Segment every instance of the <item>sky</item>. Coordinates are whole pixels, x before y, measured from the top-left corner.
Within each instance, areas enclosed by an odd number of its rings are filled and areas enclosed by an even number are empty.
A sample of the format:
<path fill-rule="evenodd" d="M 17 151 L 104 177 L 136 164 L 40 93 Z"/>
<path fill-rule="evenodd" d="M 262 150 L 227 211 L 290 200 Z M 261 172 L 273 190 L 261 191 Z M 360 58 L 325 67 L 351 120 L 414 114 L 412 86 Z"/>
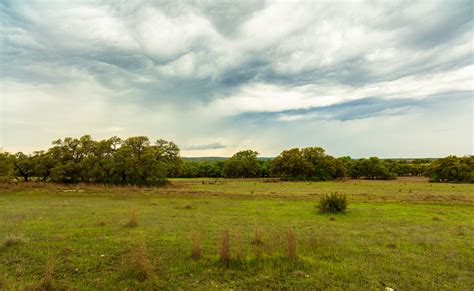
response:
<path fill-rule="evenodd" d="M 0 1 L 0 147 L 10 152 L 48 149 L 53 140 L 69 136 L 76 137 L 89 134 L 96 139 L 145 135 L 152 140 L 163 138 L 178 143 L 182 156 L 230 156 L 238 150 L 252 149 L 267 157 L 276 156 L 283 150 L 295 147 L 320 146 L 333 156 L 371 157 L 436 157 L 473 154 L 474 95 L 473 34 L 474 2 L 453 0 L 437 1 L 223 1 L 147 1 L 129 0 L 107 1 Z"/>

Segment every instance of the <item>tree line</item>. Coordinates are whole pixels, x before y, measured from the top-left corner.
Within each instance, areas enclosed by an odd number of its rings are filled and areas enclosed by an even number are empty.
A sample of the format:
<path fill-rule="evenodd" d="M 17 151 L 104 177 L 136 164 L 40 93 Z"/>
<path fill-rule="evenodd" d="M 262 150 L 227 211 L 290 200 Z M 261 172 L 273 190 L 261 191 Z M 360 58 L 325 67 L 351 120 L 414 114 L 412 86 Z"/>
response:
<path fill-rule="evenodd" d="M 177 176 L 181 168 L 183 162 L 179 155 L 179 147 L 172 142 L 161 139 L 151 142 L 148 137 L 142 136 L 130 137 L 124 140 L 117 137 L 113 137 L 105 140 L 95 141 L 88 134 L 78 138 L 67 138 L 54 141 L 52 147 L 46 151 L 36 151 L 32 154 L 25 154 L 21 152 L 14 154 L 2 153 L 0 169 L 2 176 L 12 176 L 27 181 L 32 180 L 49 181 L 63 183 L 76 183 L 81 182 L 90 183 L 144 185 L 149 186 L 163 184 L 167 177 Z"/>
<path fill-rule="evenodd" d="M 403 160 L 380 159 L 376 157 L 356 159 L 347 156 L 336 158 L 325 153 L 324 148 L 316 147 L 296 148 L 285 150 L 273 159 L 263 160 L 258 159 L 258 152 L 251 150 L 239 151 L 225 161 L 184 161 L 180 156 L 179 147 L 173 142 L 160 139 L 153 142 L 143 135 L 124 139 L 117 137 L 96 141 L 87 134 L 79 138 L 68 137 L 54 141 L 48 151 L 36 151 L 31 154 L 0 152 L 0 176 L 4 180 L 14 179 L 28 181 L 49 181 L 61 183 L 92 183 L 153 186 L 166 183 L 167 178 L 179 177 L 186 178 L 206 177 L 243 178 L 272 177 L 288 180 L 300 180 L 323 181 L 348 178 L 357 179 L 372 179 L 383 180 L 394 179 L 399 176 L 427 176 L 437 182 L 474 182 L 474 156 L 459 157 L 452 156 L 432 161 L 427 159 Z"/>

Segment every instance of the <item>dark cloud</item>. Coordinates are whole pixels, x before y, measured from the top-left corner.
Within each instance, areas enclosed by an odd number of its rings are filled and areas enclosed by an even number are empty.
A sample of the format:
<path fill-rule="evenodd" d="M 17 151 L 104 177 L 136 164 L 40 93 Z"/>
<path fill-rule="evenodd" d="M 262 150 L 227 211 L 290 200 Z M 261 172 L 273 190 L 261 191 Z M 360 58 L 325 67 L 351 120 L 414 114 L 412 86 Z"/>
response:
<path fill-rule="evenodd" d="M 92 124 L 85 117 L 97 110 L 95 119 L 104 129 L 119 128 L 130 131 L 165 132 L 169 137 L 184 141 L 197 137 L 215 140 L 214 132 L 222 133 L 224 144 L 253 143 L 245 138 L 258 131 L 276 130 L 270 122 L 295 121 L 342 122 L 389 116 L 415 116 L 418 110 L 449 99 L 455 103 L 472 93 L 473 50 L 472 45 L 473 1 L 455 1 L 325 2 L 305 1 L 298 3 L 290 1 L 190 1 L 152 0 L 81 2 L 0 0 L 0 68 L 2 84 L 2 99 L 6 99 L 2 114 L 4 131 L 15 131 L 14 113 L 22 109 L 31 112 L 21 128 L 35 128 L 35 112 L 44 112 L 43 106 L 48 108 L 49 116 L 44 117 L 44 139 L 51 132 L 66 132 L 57 121 L 72 103 L 79 119 L 78 124 Z M 212 144 L 205 150 L 226 148 L 213 146 L 222 144 Z M 247 127 L 239 128 L 235 123 L 244 123 Z M 439 112 L 441 108 L 434 106 L 433 111 Z M 76 97 L 84 103 L 73 102 Z"/>
<path fill-rule="evenodd" d="M 328 106 L 304 108 L 304 109 L 287 110 L 272 112 L 266 112 L 244 113 L 238 116 L 234 117 L 233 121 L 245 119 L 254 119 L 263 122 L 299 121 L 320 120 L 328 120 L 349 121 L 379 116 L 400 115 L 407 115 L 411 114 L 416 110 L 425 110 L 431 107 L 448 102 L 457 103 L 461 101 L 471 100 L 473 91 L 455 91 L 453 92 L 444 92 L 416 99 L 385 99 L 377 97 L 368 97 L 347 102 L 343 102 Z"/>

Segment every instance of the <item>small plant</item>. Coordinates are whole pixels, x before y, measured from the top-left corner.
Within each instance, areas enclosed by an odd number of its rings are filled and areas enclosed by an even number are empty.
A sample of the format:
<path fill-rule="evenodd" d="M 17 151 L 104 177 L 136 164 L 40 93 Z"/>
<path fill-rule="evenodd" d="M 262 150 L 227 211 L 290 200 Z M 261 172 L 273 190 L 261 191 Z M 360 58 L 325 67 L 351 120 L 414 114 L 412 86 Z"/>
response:
<path fill-rule="evenodd" d="M 262 238 L 261 233 L 259 229 L 256 229 L 255 232 L 255 237 L 253 241 L 252 240 L 252 244 L 254 244 L 255 248 L 255 257 L 257 260 L 261 259 L 261 258 L 263 254 L 263 243 L 264 245 Z"/>
<path fill-rule="evenodd" d="M 230 239 L 229 232 L 230 231 L 227 230 L 223 231 L 221 236 L 220 253 L 220 260 L 227 266 L 228 266 L 230 262 L 231 254 Z"/>
<path fill-rule="evenodd" d="M 347 207 L 348 203 L 347 198 L 345 194 L 339 194 L 336 192 L 332 193 L 323 195 L 320 200 L 318 207 L 319 211 L 325 213 L 344 213 Z"/>
<path fill-rule="evenodd" d="M 289 259 L 294 261 L 298 260 L 297 243 L 296 235 L 293 229 L 289 228 L 288 228 L 286 232 L 286 254 Z"/>
<path fill-rule="evenodd" d="M 138 225 L 138 217 L 137 210 L 134 208 L 133 208 L 129 210 L 128 219 L 127 223 L 124 225 L 127 227 L 137 227 Z"/>
<path fill-rule="evenodd" d="M 6 236 L 3 242 L 3 246 L 6 247 L 14 246 L 15 245 L 19 245 L 27 243 L 27 239 L 22 235 L 19 235 L 11 234 Z"/>
<path fill-rule="evenodd" d="M 193 234 L 191 238 L 191 257 L 196 260 L 200 258 L 201 258 L 202 254 L 201 237 L 197 234 Z"/>
<path fill-rule="evenodd" d="M 133 248 L 130 253 L 129 262 L 127 263 L 129 276 L 141 281 L 145 281 L 153 276 L 153 268 L 149 259 L 146 247 L 143 245 L 138 245 Z"/>
<path fill-rule="evenodd" d="M 45 271 L 41 285 L 41 289 L 44 290 L 54 290 L 53 282 L 54 268 L 54 262 L 52 258 L 50 256 L 47 261 Z"/>

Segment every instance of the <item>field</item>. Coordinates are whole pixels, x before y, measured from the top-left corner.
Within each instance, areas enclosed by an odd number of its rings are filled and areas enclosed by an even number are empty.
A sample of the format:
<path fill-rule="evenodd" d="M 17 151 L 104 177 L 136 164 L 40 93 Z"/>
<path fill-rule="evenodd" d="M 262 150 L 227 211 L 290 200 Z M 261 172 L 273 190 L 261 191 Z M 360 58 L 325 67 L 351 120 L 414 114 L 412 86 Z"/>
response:
<path fill-rule="evenodd" d="M 432 183 L 420 178 L 391 181 L 295 182 L 282 182 L 270 180 L 176 179 L 166 188 L 105 187 L 84 185 L 66 186 L 32 183 L 4 186 L 0 193 L 0 289 L 153 289 L 250 289 L 276 288 L 311 289 L 349 289 L 380 290 L 386 287 L 402 290 L 422 289 L 471 290 L 474 286 L 474 184 L 444 184 Z M 346 214 L 331 215 L 318 213 L 315 207 L 321 195 L 335 191 L 348 195 L 350 203 Z M 229 262 L 220 260 L 223 245 L 231 251 Z M 229 233 L 228 245 L 224 244 L 221 238 L 227 229 Z"/>

